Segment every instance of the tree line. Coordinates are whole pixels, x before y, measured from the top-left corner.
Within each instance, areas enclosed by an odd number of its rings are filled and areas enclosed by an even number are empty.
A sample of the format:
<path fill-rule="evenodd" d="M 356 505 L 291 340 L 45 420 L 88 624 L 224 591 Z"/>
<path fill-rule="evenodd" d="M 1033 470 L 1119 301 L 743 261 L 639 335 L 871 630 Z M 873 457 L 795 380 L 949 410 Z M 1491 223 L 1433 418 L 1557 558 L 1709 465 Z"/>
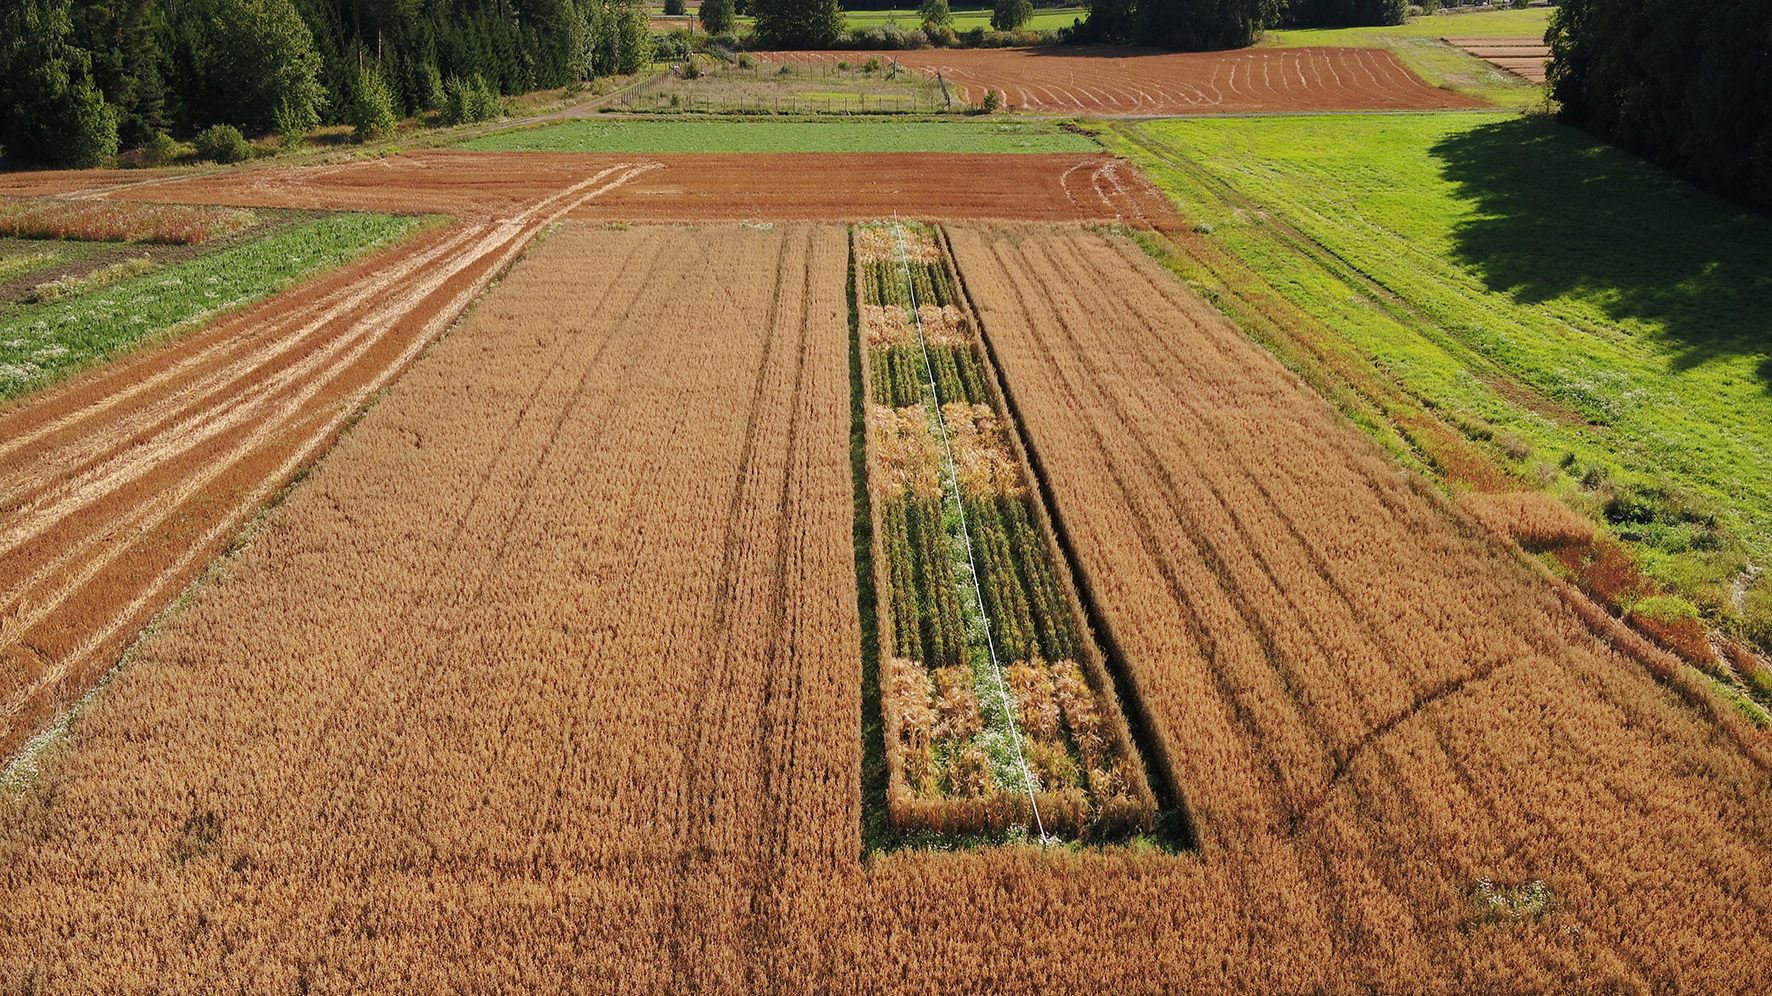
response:
<path fill-rule="evenodd" d="M 1726 196 L 1772 208 L 1772 0 L 1564 0 L 1553 14 L 1547 38 L 1553 53 L 1547 81 L 1564 119 Z"/>
<path fill-rule="evenodd" d="M 453 118 L 484 117 L 498 96 L 563 86 L 600 75 L 635 72 L 652 62 L 649 16 L 639 0 L 9 0 L 0 11 L 0 144 L 11 157 L 49 165 L 90 166 L 166 135 L 187 136 L 216 125 L 295 138 L 321 123 L 352 123 L 367 131 L 389 128 L 396 117 L 438 109 Z"/>
<path fill-rule="evenodd" d="M 93 166 L 127 150 L 220 130 L 230 133 L 233 148 L 249 151 L 239 134 L 278 134 L 293 143 L 318 124 L 349 123 L 364 137 L 386 133 L 400 117 L 435 110 L 451 123 L 495 114 L 500 96 L 558 87 L 602 75 L 636 73 L 652 62 L 654 42 L 645 0 L 7 0 L 0 12 L 0 146 L 14 159 L 56 166 Z M 1073 41 L 1135 42 L 1190 49 L 1248 45 L 1267 27 L 1282 23 L 1398 23 L 1403 15 L 1402 0 L 1095 0 L 1086 21 L 1067 33 Z M 843 21 L 837 0 L 706 0 L 701 18 L 712 33 L 737 29 L 736 14 L 754 14 L 753 44 L 766 48 L 826 47 L 838 41 Z M 992 25 L 1007 31 L 1024 25 L 1033 12 L 1030 0 L 997 0 Z M 944 0 L 929 0 L 921 13 L 936 25 L 952 21 Z"/>

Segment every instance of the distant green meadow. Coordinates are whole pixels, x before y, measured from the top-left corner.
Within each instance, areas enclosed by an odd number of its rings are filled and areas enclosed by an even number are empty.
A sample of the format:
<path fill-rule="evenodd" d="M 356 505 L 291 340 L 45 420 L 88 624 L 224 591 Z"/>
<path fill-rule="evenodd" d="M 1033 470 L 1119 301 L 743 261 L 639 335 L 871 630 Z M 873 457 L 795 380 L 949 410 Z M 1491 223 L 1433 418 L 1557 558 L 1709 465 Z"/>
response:
<path fill-rule="evenodd" d="M 646 154 L 703 153 L 857 152 L 862 153 L 1062 153 L 1099 151 L 1099 146 L 1086 136 L 1064 131 L 1050 121 L 959 120 L 939 121 L 862 120 L 834 122 L 740 121 L 710 120 L 666 121 L 601 118 L 575 120 L 533 129 L 485 136 L 462 144 L 462 148 L 483 151 L 525 151 Z"/>

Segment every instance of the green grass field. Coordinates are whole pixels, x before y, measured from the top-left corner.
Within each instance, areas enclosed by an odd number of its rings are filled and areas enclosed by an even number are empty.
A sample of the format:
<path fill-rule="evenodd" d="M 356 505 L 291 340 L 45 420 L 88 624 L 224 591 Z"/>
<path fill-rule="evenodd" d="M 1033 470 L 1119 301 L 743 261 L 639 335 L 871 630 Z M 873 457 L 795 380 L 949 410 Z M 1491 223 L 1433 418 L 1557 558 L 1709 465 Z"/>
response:
<path fill-rule="evenodd" d="M 1126 125 L 1108 140 L 1137 160 L 1188 216 L 1277 290 L 1332 330 L 1370 368 L 1478 439 L 1518 474 L 1612 524 L 1653 574 L 1694 600 L 1715 620 L 1742 614 L 1772 638 L 1772 572 L 1752 575 L 1772 558 L 1772 219 L 1746 213 L 1550 119 L 1502 115 L 1444 114 L 1167 121 Z"/>
<path fill-rule="evenodd" d="M 844 11 L 846 25 L 852 30 L 892 22 L 907 30 L 921 27 L 921 20 L 916 8 L 882 11 Z M 1057 8 L 1036 8 L 1032 18 L 1022 30 L 1053 30 L 1070 26 L 1075 20 L 1087 18 L 1088 8 L 1081 6 Z M 952 27 L 957 32 L 980 28 L 991 30 L 992 9 L 988 7 L 966 8 L 950 7 L 954 19 Z"/>
<path fill-rule="evenodd" d="M 51 302 L 17 307 L 0 319 L 0 403 L 54 383 L 62 377 L 146 342 L 193 326 L 211 315 L 258 300 L 308 275 L 341 265 L 376 247 L 396 241 L 419 223 L 416 219 L 369 214 L 348 213 L 321 217 L 217 254 L 153 271 L 139 277 Z"/>
<path fill-rule="evenodd" d="M 1549 8 L 1503 10 L 1418 17 L 1398 26 L 1325 29 L 1290 29 L 1268 31 L 1259 45 L 1283 47 L 1331 46 L 1385 48 L 1429 83 L 1478 97 L 1505 108 L 1528 109 L 1543 104 L 1543 89 L 1439 41 L 1443 37 L 1470 37 L 1543 36 L 1548 26 Z"/>
<path fill-rule="evenodd" d="M 647 154 L 716 152 L 739 153 L 803 152 L 865 152 L 1050 153 L 1099 151 L 1090 138 L 1062 131 L 1056 123 L 1043 121 L 1009 122 L 987 120 L 806 122 L 698 120 L 679 121 L 588 119 L 478 138 L 461 147 L 485 151 L 605 152 Z"/>

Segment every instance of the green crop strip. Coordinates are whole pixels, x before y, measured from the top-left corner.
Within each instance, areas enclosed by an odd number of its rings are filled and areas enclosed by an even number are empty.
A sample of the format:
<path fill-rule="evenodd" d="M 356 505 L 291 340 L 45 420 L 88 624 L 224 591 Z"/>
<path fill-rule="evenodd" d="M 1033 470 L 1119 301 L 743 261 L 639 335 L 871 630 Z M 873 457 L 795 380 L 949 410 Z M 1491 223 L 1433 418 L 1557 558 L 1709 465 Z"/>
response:
<path fill-rule="evenodd" d="M 80 369 L 109 359 L 142 343 L 176 334 L 218 313 L 257 301 L 303 278 L 348 262 L 375 248 L 396 241 L 418 224 L 416 219 L 373 214 L 347 213 L 322 217 L 224 252 L 153 272 L 148 275 L 24 309 L 0 321 L 0 400 L 15 398 L 48 385 Z"/>

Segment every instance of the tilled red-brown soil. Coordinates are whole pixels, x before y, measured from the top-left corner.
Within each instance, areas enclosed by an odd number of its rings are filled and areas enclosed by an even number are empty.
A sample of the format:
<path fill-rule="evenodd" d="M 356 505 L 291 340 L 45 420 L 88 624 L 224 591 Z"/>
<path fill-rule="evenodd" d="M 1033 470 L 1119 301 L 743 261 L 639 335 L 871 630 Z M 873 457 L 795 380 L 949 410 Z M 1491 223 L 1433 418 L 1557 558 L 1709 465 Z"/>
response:
<path fill-rule="evenodd" d="M 111 189 L 128 175 L 84 173 L 93 190 L 118 199 L 245 206 L 491 215 L 506 213 L 615 163 L 641 161 L 656 167 L 572 210 L 574 219 L 612 221 L 780 220 L 864 220 L 895 214 L 941 220 L 1009 220 L 1135 222 L 1171 215 L 1169 204 L 1135 169 L 1106 154 L 979 155 L 975 154 L 674 154 L 642 157 L 587 154 L 481 152 L 434 150 L 323 167 L 269 166 Z M 68 174 L 38 173 L 14 178 L 0 193 L 30 193 L 68 189 L 74 181 Z"/>
<path fill-rule="evenodd" d="M 94 682 L 139 630 L 228 543 L 242 523 L 326 445 L 371 395 L 399 374 L 547 224 L 647 167 L 633 163 L 605 165 L 502 220 L 483 216 L 425 234 L 157 348 L 115 363 L 0 414 L 0 755 L 8 755 Z"/>
<path fill-rule="evenodd" d="M 1010 110 L 1103 115 L 1170 115 L 1315 111 L 1438 110 L 1486 106 L 1480 100 L 1431 86 L 1383 50 L 1351 48 L 1269 48 L 1214 52 L 1180 53 L 1122 47 L 967 49 L 869 53 L 848 52 L 764 53 L 758 57 L 781 61 L 858 61 L 874 55 L 886 62 L 896 58 L 901 66 L 955 84 L 969 103 L 981 103 L 986 90 L 998 90 Z"/>
<path fill-rule="evenodd" d="M 1101 154 L 992 155 L 908 154 L 707 154 L 652 157 L 664 165 L 632 185 L 574 210 L 574 218 L 652 220 L 696 219 L 863 220 L 895 215 L 942 220 L 1022 219 L 1133 222 L 1173 214 L 1167 200 L 1125 161 Z"/>

